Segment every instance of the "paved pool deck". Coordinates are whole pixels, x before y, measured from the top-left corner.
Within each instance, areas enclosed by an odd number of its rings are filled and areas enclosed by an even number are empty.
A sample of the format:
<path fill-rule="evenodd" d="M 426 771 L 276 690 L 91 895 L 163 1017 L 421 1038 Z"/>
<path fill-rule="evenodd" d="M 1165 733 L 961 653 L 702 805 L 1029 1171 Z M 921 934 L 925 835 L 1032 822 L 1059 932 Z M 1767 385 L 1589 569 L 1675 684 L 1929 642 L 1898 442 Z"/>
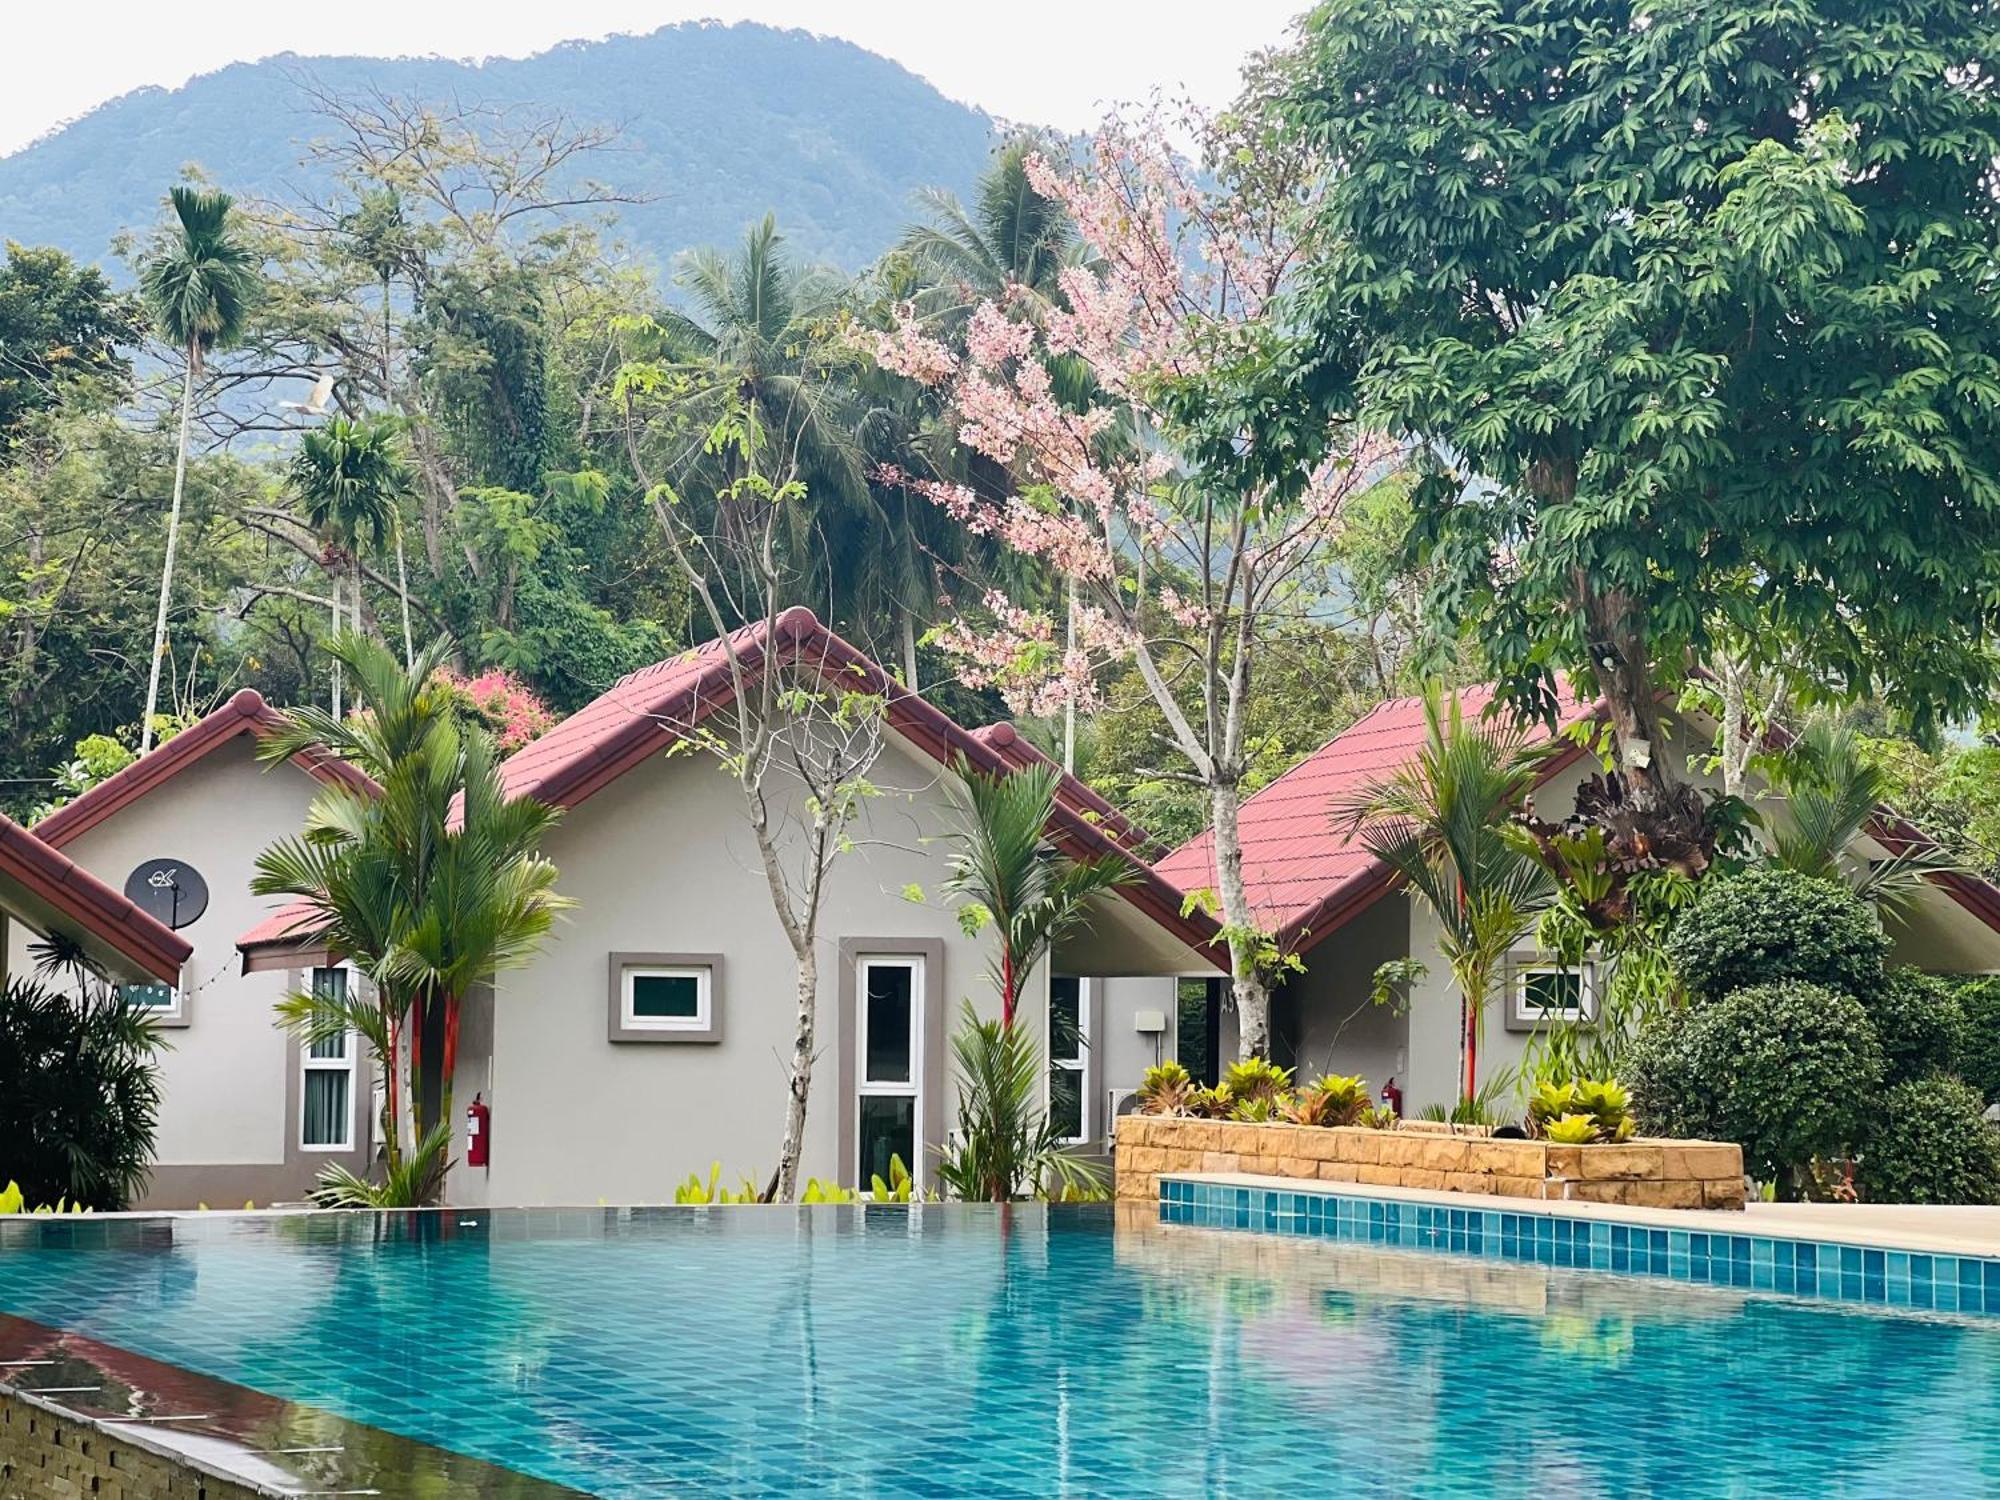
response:
<path fill-rule="evenodd" d="M 1352 1184 L 1306 1184 L 1292 1178 L 1230 1173 L 1166 1173 L 1164 1179 L 1255 1187 L 1291 1192 L 1316 1188 L 1351 1198 L 1364 1197 L 1449 1207 L 1548 1215 L 1698 1232 L 1764 1236 L 1955 1255 L 2000 1256 L 2000 1206 L 1946 1206 L 1816 1203 L 1751 1203 L 1743 1211 L 1650 1209 L 1559 1199 L 1530 1199 Z"/>

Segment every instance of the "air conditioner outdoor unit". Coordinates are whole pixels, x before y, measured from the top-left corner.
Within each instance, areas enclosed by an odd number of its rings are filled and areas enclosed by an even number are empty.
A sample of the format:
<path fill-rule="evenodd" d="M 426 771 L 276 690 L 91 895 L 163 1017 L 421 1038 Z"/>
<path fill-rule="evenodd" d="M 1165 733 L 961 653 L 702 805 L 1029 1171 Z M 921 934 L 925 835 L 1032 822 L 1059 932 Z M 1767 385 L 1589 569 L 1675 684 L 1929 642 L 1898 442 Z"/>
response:
<path fill-rule="evenodd" d="M 1111 1088 L 1107 1090 L 1106 1113 L 1105 1118 L 1109 1123 L 1106 1139 L 1115 1147 L 1118 1118 L 1137 1112 L 1139 1107 L 1138 1090 L 1131 1088 Z"/>

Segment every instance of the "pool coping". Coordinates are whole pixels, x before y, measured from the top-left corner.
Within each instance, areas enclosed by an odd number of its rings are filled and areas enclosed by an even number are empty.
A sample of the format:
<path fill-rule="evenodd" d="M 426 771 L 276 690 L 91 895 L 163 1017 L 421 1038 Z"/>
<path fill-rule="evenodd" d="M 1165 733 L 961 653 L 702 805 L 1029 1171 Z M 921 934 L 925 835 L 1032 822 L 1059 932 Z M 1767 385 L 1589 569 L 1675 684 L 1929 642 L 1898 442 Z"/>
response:
<path fill-rule="evenodd" d="M 1648 1210 L 1562 1200 L 1522 1200 L 1373 1185 L 1322 1182 L 1240 1173 L 1180 1173 L 1160 1176 L 1158 1210 L 1161 1224 L 1465 1255 L 1506 1264 L 1545 1265 L 1785 1295 L 1819 1303 L 1992 1318 L 2000 1315 L 2000 1256 L 1989 1246 L 1894 1244 L 1826 1232 L 1824 1224 L 1782 1231 L 1754 1213 Z"/>
<path fill-rule="evenodd" d="M 1752 1204 L 1743 1210 L 1690 1210 L 1631 1207 L 1570 1199 L 1501 1198 L 1372 1184 L 1316 1182 L 1256 1173 L 1161 1173 L 1161 1180 L 1200 1182 L 1322 1194 L 1327 1196 L 1421 1203 L 1450 1208 L 1547 1215 L 1678 1230 L 1800 1240 L 1862 1248 L 1909 1250 L 1988 1259 L 2000 1257 L 2000 1240 L 1982 1242 L 1958 1233 L 1886 1225 L 1842 1229 L 1823 1220 L 1793 1217 L 1785 1210 L 1806 1205 Z M 1925 1206 L 1902 1205 L 1919 1211 Z"/>

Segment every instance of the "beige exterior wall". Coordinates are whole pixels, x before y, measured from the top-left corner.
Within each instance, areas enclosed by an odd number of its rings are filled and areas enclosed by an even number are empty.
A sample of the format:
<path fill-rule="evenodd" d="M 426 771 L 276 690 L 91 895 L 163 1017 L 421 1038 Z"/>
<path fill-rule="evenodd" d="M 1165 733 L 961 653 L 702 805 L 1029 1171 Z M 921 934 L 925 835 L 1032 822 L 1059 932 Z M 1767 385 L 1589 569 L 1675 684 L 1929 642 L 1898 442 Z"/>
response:
<path fill-rule="evenodd" d="M 294 766 L 262 767 L 249 736 L 239 736 L 63 846 L 66 856 L 116 890 L 142 861 L 157 858 L 185 858 L 209 884 L 210 902 L 202 917 L 181 932 L 195 947 L 182 975 L 186 1024 L 163 1029 L 168 1048 L 159 1055 L 162 1092 L 153 1180 L 142 1207 L 241 1206 L 302 1198 L 325 1162 L 336 1159 L 359 1167 L 366 1157 L 369 1075 L 365 1061 L 356 1061 L 356 1152 L 306 1153 L 300 1149 L 298 1045 L 274 1025 L 273 1004 L 303 979 L 297 972 L 242 973 L 236 938 L 267 915 L 274 902 L 249 893 L 256 855 L 274 839 L 300 830 L 318 784 Z M 17 923 L 10 970 L 29 971 Z"/>
<path fill-rule="evenodd" d="M 455 1170 L 449 1196 L 458 1203 L 528 1204 L 662 1201 L 692 1172 L 703 1175 L 719 1160 L 727 1184 L 748 1176 L 761 1186 L 776 1166 L 796 1005 L 793 964 L 735 788 L 708 756 L 679 756 L 652 761 L 630 772 L 568 815 L 544 846 L 561 872 L 560 889 L 579 903 L 531 966 L 499 977 L 494 998 L 468 1016 L 457 1077 L 458 1153 L 463 1158 L 464 1107 L 479 1090 L 493 1109 L 491 1166 Z M 945 1011 L 933 1033 L 948 1041 L 967 996 L 987 1015 L 998 1007 L 985 973 L 989 939 L 967 939 L 941 896 L 946 836 L 955 824 L 935 762 L 894 739 L 871 778 L 886 791 L 868 804 L 852 850 L 836 861 L 819 938 L 818 1053 L 802 1174 L 831 1178 L 839 1171 L 842 1061 L 852 1042 L 839 1034 L 843 943 L 889 954 L 934 945 L 943 971 L 929 980 Z M 723 961 L 718 993 L 722 1038 L 715 1042 L 612 1042 L 608 1025 L 609 955 L 616 952 L 718 954 Z M 922 1101 L 931 1122 L 955 1117 L 956 1089 L 947 1078 Z M 1047 1019 L 1041 1001 L 1030 1000 L 1019 1019 L 1042 1035 Z M 774 803 L 781 816 L 796 811 L 797 791 L 780 787 Z M 913 884 L 926 894 L 921 904 L 905 897 Z"/>

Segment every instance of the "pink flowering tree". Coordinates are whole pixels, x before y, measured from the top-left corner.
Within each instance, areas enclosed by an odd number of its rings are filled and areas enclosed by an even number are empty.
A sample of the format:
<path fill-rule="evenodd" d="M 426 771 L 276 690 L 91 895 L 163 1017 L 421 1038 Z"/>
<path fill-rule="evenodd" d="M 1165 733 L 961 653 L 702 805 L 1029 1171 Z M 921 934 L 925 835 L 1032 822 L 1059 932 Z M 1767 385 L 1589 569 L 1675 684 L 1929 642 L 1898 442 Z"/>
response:
<path fill-rule="evenodd" d="M 1189 120 L 1204 148 L 1198 167 L 1170 153 L 1158 118 L 1109 121 L 1080 167 L 1031 156 L 1029 180 L 1068 211 L 1092 258 L 1063 272 L 1055 304 L 1019 288 L 981 305 L 949 344 L 907 307 L 871 343 L 881 365 L 943 393 L 963 444 L 1008 477 L 984 489 L 895 474 L 967 526 L 1039 561 L 1065 585 L 1067 609 L 1051 614 L 991 591 L 941 636 L 969 685 L 997 687 L 1017 713 L 1048 714 L 1068 705 L 1095 707 L 1100 670 L 1113 659 L 1131 660 L 1165 720 L 1178 774 L 1205 790 L 1215 885 L 1196 897 L 1219 907 L 1230 954 L 1242 1056 L 1265 1055 L 1269 1044 L 1269 974 L 1280 960 L 1246 893 L 1238 815 L 1250 762 L 1244 741 L 1260 651 L 1272 635 L 1325 601 L 1324 579 L 1346 501 L 1379 475 L 1390 453 L 1270 390 L 1284 333 L 1275 306 L 1305 262 L 1290 228 L 1315 179 L 1308 161 L 1234 117 Z"/>
<path fill-rule="evenodd" d="M 559 718 L 535 692 L 511 672 L 503 668 L 489 668 L 470 678 L 444 667 L 435 676 L 459 698 L 467 712 L 491 732 L 500 751 L 511 754 L 553 727 Z"/>

